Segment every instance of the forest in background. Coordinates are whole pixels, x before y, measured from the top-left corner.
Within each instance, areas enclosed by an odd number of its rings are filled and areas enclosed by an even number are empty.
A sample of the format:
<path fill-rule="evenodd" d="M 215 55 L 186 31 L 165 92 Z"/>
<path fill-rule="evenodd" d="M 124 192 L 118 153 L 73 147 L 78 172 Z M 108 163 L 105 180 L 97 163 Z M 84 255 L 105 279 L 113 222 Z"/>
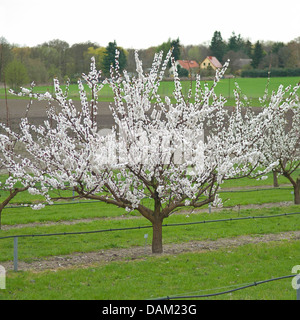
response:
<path fill-rule="evenodd" d="M 3 36 L 0 40 L 0 82 L 5 84 L 14 89 L 33 81 L 37 84 L 51 83 L 54 77 L 65 83 L 68 78 L 74 84 L 81 75 L 89 71 L 91 57 L 95 56 L 97 67 L 103 71 L 103 76 L 109 76 L 110 65 L 114 64 L 116 48 L 120 53 L 119 61 L 121 71 L 125 68 L 130 73 L 135 74 L 135 49 L 120 48 L 114 40 L 105 47 L 93 42 L 76 43 L 71 46 L 65 41 L 57 39 L 32 47 L 24 47 L 9 43 Z M 222 64 L 230 58 L 230 65 L 228 73 L 238 76 L 260 77 L 267 76 L 269 70 L 274 70 L 274 77 L 277 72 L 279 76 L 300 76 L 300 37 L 287 43 L 266 41 L 252 43 L 249 39 L 245 39 L 233 32 L 229 39 L 223 39 L 220 31 L 215 31 L 211 39 L 210 43 L 197 45 L 182 45 L 179 38 L 173 40 L 169 39 L 160 45 L 147 48 L 138 51 L 145 71 L 150 68 L 155 53 L 163 50 L 164 54 L 172 47 L 175 60 L 194 60 L 200 64 L 207 56 L 215 56 Z M 210 70 L 198 70 L 207 76 Z"/>

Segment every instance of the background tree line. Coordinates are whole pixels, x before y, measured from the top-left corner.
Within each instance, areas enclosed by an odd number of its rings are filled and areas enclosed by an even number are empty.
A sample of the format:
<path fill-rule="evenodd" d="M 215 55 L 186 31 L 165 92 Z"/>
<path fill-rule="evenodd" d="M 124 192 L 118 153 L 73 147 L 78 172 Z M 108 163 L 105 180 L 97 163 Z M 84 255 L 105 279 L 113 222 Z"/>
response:
<path fill-rule="evenodd" d="M 64 82 L 68 77 L 74 84 L 82 72 L 88 73 L 90 65 L 90 57 L 95 56 L 97 67 L 102 70 L 104 76 L 109 76 L 110 65 L 114 64 L 116 48 L 120 51 L 120 70 L 126 68 L 128 72 L 135 73 L 135 66 L 134 49 L 125 49 L 117 46 L 116 41 L 110 42 L 105 48 L 94 42 L 77 43 L 70 46 L 67 42 L 57 39 L 32 47 L 22 47 L 9 43 L 3 36 L 0 40 L 0 82 L 5 82 L 11 87 L 16 88 L 30 81 L 34 81 L 38 84 L 49 83 L 55 76 Z M 166 54 L 172 46 L 174 59 L 194 60 L 200 63 L 209 55 L 216 56 L 221 63 L 231 59 L 229 72 L 236 75 L 241 75 L 241 71 L 252 71 L 247 76 L 261 76 L 268 73 L 261 70 L 273 68 L 278 69 L 295 69 L 300 68 L 300 36 L 288 43 L 265 41 L 252 43 L 249 39 L 245 39 L 233 32 L 228 40 L 224 40 L 220 31 L 215 31 L 209 43 L 205 44 L 184 46 L 180 44 L 179 38 L 167 41 L 158 46 L 154 46 L 139 51 L 139 55 L 143 63 L 144 70 L 150 69 L 155 53 L 161 50 Z M 260 73 L 254 71 L 260 69 Z"/>
<path fill-rule="evenodd" d="M 231 62 L 231 72 L 235 74 L 238 70 L 241 71 L 240 67 L 242 66 L 243 72 L 249 76 L 267 76 L 267 72 L 261 71 L 268 69 L 277 69 L 276 73 L 278 76 L 295 75 L 287 71 L 288 70 L 294 70 L 300 68 L 300 37 L 293 40 L 288 43 L 267 41 L 262 42 L 258 41 L 253 43 L 248 39 L 243 39 L 240 34 L 236 35 L 234 31 L 227 41 L 223 40 L 222 36 L 220 31 L 215 31 L 210 43 L 209 47 L 211 54 L 215 56 L 223 63 L 229 58 Z M 249 64 L 241 65 L 239 62 L 249 59 Z M 279 72 L 278 69 L 288 69 L 284 71 Z M 299 71 L 296 75 L 300 75 Z"/>
<path fill-rule="evenodd" d="M 9 44 L 4 38 L 0 38 L 0 82 L 5 82 L 11 87 L 16 89 L 22 84 L 34 81 L 38 84 L 42 84 L 52 82 L 53 78 L 57 78 L 63 82 L 70 78 L 71 83 L 75 83 L 82 73 L 88 73 L 90 67 L 91 57 L 94 56 L 99 67 L 103 72 L 103 76 L 109 76 L 111 64 L 115 64 L 115 53 L 117 48 L 120 53 L 119 62 L 121 71 L 125 68 L 128 54 L 123 48 L 117 46 L 115 41 L 109 43 L 106 47 L 102 47 L 95 43 L 89 42 L 73 44 L 71 47 L 67 42 L 56 39 L 42 44 L 35 47 L 21 47 Z"/>

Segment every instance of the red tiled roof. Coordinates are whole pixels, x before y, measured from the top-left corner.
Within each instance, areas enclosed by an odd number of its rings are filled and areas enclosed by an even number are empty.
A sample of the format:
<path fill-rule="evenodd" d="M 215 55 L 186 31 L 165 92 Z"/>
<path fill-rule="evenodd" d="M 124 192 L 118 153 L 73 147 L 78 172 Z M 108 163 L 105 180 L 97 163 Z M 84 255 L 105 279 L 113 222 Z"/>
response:
<path fill-rule="evenodd" d="M 179 63 L 181 67 L 188 70 L 194 68 L 199 68 L 199 66 L 197 62 L 193 60 L 178 60 Z"/>
<path fill-rule="evenodd" d="M 216 57 L 212 56 L 209 56 L 207 57 L 213 65 L 217 68 L 222 68 L 222 64 L 220 63 Z"/>

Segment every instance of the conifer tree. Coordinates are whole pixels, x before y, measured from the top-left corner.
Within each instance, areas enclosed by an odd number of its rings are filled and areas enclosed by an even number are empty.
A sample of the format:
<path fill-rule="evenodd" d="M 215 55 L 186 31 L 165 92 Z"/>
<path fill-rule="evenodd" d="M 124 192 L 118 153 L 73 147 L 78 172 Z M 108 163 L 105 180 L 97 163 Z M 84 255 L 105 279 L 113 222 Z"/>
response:
<path fill-rule="evenodd" d="M 226 46 L 221 35 L 221 32 L 219 31 L 215 31 L 213 36 L 211 40 L 210 48 L 212 55 L 216 57 L 221 62 L 225 53 Z"/>

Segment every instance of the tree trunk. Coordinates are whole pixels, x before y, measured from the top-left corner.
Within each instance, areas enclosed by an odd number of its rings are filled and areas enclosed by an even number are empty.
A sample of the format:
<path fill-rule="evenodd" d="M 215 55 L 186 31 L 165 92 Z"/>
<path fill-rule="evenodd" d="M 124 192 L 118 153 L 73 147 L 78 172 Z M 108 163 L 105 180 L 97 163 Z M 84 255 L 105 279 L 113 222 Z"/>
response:
<path fill-rule="evenodd" d="M 152 253 L 157 254 L 159 254 L 163 252 L 162 239 L 162 221 L 160 220 L 155 220 L 152 224 L 153 228 L 153 232 L 152 247 Z"/>
<path fill-rule="evenodd" d="M 296 183 L 294 187 L 294 203 L 296 204 L 300 204 L 300 178 L 297 178 Z"/>
<path fill-rule="evenodd" d="M 277 175 L 277 173 L 274 169 L 273 171 L 273 187 L 279 187 Z"/>

